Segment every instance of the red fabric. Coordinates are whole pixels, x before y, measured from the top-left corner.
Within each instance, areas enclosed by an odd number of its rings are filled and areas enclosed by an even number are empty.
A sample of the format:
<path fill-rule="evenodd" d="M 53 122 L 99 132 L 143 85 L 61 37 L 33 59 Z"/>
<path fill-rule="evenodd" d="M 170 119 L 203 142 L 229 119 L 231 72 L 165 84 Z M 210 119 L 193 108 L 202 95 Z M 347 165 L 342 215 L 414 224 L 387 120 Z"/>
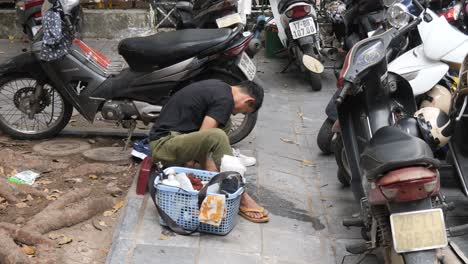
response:
<path fill-rule="evenodd" d="M 190 174 L 186 176 L 189 178 L 189 179 L 194 189 L 198 191 L 199 190 L 203 188 L 203 184 L 201 180 L 193 175 L 194 174 Z"/>

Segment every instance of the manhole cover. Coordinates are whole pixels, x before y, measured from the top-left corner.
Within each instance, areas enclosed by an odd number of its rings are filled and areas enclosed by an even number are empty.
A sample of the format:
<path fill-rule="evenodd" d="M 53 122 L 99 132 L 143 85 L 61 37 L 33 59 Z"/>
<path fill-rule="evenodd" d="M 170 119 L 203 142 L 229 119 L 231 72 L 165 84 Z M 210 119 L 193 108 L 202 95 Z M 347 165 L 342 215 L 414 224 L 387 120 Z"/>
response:
<path fill-rule="evenodd" d="M 132 148 L 131 147 L 126 150 L 128 151 L 123 151 L 123 147 L 103 147 L 101 148 L 97 148 L 88 150 L 84 152 L 83 153 L 84 156 L 89 159 L 95 161 L 103 162 L 122 163 L 127 163 L 130 161 L 129 158 L 130 157 Z"/>
<path fill-rule="evenodd" d="M 84 141 L 73 139 L 55 139 L 36 144 L 33 148 L 34 151 L 40 154 L 50 156 L 63 156 L 81 153 L 82 152 L 91 148 L 90 144 Z"/>

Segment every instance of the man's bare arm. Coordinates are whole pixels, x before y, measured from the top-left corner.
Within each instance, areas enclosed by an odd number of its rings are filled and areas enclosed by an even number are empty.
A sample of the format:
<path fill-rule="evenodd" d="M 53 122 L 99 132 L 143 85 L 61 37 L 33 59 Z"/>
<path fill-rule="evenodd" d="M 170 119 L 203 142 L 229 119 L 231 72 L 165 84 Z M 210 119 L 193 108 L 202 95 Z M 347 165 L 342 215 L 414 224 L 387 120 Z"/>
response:
<path fill-rule="evenodd" d="M 213 128 L 218 128 L 219 124 L 220 123 L 213 118 L 209 116 L 205 116 L 201 126 L 200 129 L 201 130 L 203 130 Z"/>

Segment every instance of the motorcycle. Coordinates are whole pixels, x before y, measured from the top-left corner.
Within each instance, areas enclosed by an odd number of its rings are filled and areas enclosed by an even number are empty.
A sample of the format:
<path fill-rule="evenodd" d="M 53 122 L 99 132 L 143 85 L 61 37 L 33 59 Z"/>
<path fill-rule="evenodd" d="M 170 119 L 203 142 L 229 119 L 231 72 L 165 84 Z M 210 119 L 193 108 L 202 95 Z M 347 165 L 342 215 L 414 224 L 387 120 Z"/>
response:
<path fill-rule="evenodd" d="M 342 225 L 361 227 L 363 236 L 367 242 L 347 246 L 347 250 L 352 253 L 363 253 L 370 250 L 383 250 L 386 263 L 439 263 L 438 250 L 447 246 L 447 235 L 444 218 L 445 201 L 440 192 L 439 160 L 434 158 L 432 150 L 425 141 L 395 126 L 402 117 L 401 112 L 413 114 L 417 109 L 412 87 L 408 81 L 397 74 L 387 71 L 387 57 L 398 50 L 398 45 L 408 32 L 417 27 L 423 20 L 427 23 L 436 19 L 415 0 L 414 2 L 422 12 L 421 16 L 399 29 L 392 28 L 382 34 L 368 38 L 357 43 L 348 53 L 338 81 L 340 92 L 336 100 L 339 121 L 345 153 L 351 176 L 351 188 L 356 199 L 361 205 L 361 217 L 357 219 L 345 219 Z"/>
<path fill-rule="evenodd" d="M 42 26 L 42 12 L 45 12 L 50 6 L 47 0 L 25 0 L 16 2 L 16 24 L 20 27 L 30 40 L 32 40 Z M 76 19 L 72 22 L 75 26 L 75 31 L 77 35 L 81 32 L 83 20 L 83 12 L 81 8 L 72 11 L 77 13 L 72 16 Z"/>
<path fill-rule="evenodd" d="M 453 79 L 449 70 L 451 66 L 460 65 L 465 54 L 464 53 L 468 48 L 468 37 L 456 29 L 451 26 L 443 16 L 439 17 L 429 9 L 426 11 L 436 18 L 429 23 L 423 21 L 418 28 L 418 30 L 422 43 L 414 48 L 395 58 L 388 66 L 389 71 L 398 74 L 408 80 L 416 97 L 420 97 L 431 89 L 437 84 L 442 82 L 444 86 L 449 88 L 451 83 L 447 84 L 446 79 Z M 327 118 L 322 125 L 317 138 L 317 143 L 324 153 L 332 153 L 332 140 L 334 136 L 332 129 L 334 122 L 338 119 L 334 103 L 337 95 L 336 93 L 327 106 L 326 110 Z M 415 14 L 409 9 L 414 7 L 409 7 L 400 3 L 396 3 L 389 8 L 392 14 L 408 13 Z M 398 21 L 398 16 L 387 18 L 395 28 L 405 21 Z M 346 172 L 340 171 L 339 179 L 343 180 L 349 177 Z M 451 39 L 449 45 L 441 44 L 445 39 Z M 341 155 L 339 152 L 334 155 Z M 342 181 L 345 185 L 347 181 Z"/>
<path fill-rule="evenodd" d="M 440 12 L 437 12 L 439 16 L 444 16 L 450 24 L 451 24 L 457 28 L 462 32 L 465 34 L 468 34 L 468 8 L 467 10 L 468 3 L 463 0 L 458 2 L 458 3 L 454 1 L 448 6 L 440 10 Z"/>
<path fill-rule="evenodd" d="M 113 63 L 106 57 L 77 38 L 73 39 L 70 51 L 61 58 L 49 61 L 40 60 L 44 52 L 52 50 L 43 50 L 42 29 L 38 32 L 38 36 L 32 44 L 31 52 L 22 54 L 12 58 L 0 66 L 0 129 L 14 138 L 25 139 L 36 139 L 52 137 L 61 131 L 70 119 L 74 107 L 90 122 L 94 121 L 96 115 L 99 111 L 104 120 L 118 123 L 129 130 L 129 139 L 138 120 L 148 123 L 153 122 L 158 116 L 162 107 L 171 95 L 191 82 L 199 80 L 217 78 L 232 84 L 245 80 L 257 81 L 255 66 L 245 52 L 253 35 L 249 32 L 243 32 L 243 24 L 235 24 L 234 28 L 208 29 L 192 29 L 161 33 L 152 36 L 123 39 L 119 44 L 118 50 L 128 64 L 129 68 Z M 229 135 L 231 143 L 238 142 L 247 136 L 256 124 L 257 114 L 247 114 L 233 120 L 233 129 Z M 74 8 L 78 8 L 78 0 L 73 0 L 64 5 L 61 1 L 55 2 L 54 12 L 60 13 L 65 36 L 72 35 L 73 28 L 71 15 Z"/>
<path fill-rule="evenodd" d="M 317 21 L 317 14 L 312 0 L 303 0 L 299 1 L 293 0 L 272 0 L 270 2 L 274 19 L 278 28 L 279 37 L 283 45 L 289 52 L 291 62 L 296 62 L 301 71 L 307 75 L 311 87 L 314 91 L 318 91 L 322 89 L 321 77 L 324 67 L 322 62 L 320 31 L 319 25 Z"/>

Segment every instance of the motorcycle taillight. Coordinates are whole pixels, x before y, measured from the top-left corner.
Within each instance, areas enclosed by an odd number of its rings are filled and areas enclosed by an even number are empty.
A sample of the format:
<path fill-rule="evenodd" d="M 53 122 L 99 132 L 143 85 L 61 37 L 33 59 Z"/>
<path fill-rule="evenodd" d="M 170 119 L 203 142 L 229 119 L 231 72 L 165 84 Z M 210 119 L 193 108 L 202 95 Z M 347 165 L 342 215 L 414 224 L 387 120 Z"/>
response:
<path fill-rule="evenodd" d="M 226 51 L 224 53 L 229 56 L 237 56 L 243 52 L 248 46 L 249 42 L 253 39 L 253 34 L 249 34 L 249 36 L 245 37 L 240 43 L 238 42 L 232 46 Z"/>
<path fill-rule="evenodd" d="M 377 185 L 384 196 L 388 201 L 397 202 L 403 202 L 419 200 L 436 195 L 440 188 L 440 180 L 438 173 L 434 170 L 429 169 L 422 167 L 412 167 L 391 171 L 378 180 Z"/>
<path fill-rule="evenodd" d="M 290 10 L 289 9 L 286 13 L 286 16 L 290 18 L 300 18 L 306 16 L 310 13 L 311 9 L 310 5 L 300 5 L 292 7 Z"/>
<path fill-rule="evenodd" d="M 44 0 L 27 0 L 29 1 L 25 1 L 24 6 L 25 4 L 25 9 L 28 9 L 33 7 L 36 6 L 42 5 L 44 2 Z"/>
<path fill-rule="evenodd" d="M 446 20 L 450 22 L 455 20 L 455 17 L 454 10 L 455 9 L 451 8 L 445 12 L 441 14 L 439 14 L 439 16 L 443 16 L 447 19 Z"/>

